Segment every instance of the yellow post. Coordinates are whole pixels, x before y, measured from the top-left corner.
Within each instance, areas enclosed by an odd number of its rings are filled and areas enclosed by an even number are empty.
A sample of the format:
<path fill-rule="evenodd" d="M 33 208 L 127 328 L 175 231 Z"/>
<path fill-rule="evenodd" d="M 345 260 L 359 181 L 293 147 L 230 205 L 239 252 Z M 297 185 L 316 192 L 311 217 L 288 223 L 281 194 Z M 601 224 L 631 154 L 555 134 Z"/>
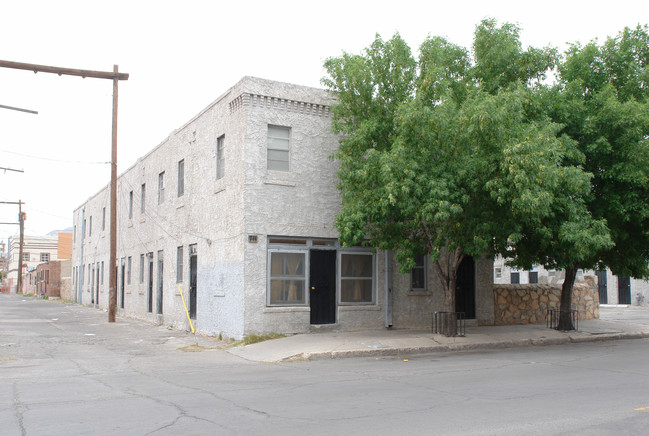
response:
<path fill-rule="evenodd" d="M 179 285 L 178 284 L 178 288 L 180 292 L 183 304 L 186 314 L 188 320 L 191 328 L 192 333 L 195 334 L 195 330 L 191 320 L 189 314 L 184 298 L 184 297 L 181 286 Z"/>

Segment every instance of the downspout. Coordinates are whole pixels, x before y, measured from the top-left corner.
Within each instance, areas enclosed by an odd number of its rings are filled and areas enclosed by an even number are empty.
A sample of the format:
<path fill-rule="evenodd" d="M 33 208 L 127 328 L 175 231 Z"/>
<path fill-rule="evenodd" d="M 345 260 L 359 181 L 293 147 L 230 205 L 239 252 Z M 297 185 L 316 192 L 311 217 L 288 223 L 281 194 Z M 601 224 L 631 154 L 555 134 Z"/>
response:
<path fill-rule="evenodd" d="M 392 328 L 392 314 L 393 310 L 392 289 L 392 256 L 391 251 L 387 250 L 385 253 L 385 328 Z"/>

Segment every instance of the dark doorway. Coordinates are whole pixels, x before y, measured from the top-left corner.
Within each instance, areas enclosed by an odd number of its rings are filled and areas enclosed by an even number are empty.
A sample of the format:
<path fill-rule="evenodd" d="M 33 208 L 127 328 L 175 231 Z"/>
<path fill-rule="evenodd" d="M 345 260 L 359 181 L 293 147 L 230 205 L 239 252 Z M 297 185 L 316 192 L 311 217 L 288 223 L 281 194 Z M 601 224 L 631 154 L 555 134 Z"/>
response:
<path fill-rule="evenodd" d="M 193 253 L 190 245 L 189 270 L 190 275 L 189 304 L 189 314 L 191 319 L 196 319 L 197 305 L 197 255 L 194 248 Z"/>
<path fill-rule="evenodd" d="M 606 269 L 602 271 L 596 271 L 596 275 L 598 280 L 598 284 L 599 304 L 608 304 L 607 281 L 607 274 Z"/>
<path fill-rule="evenodd" d="M 310 320 L 311 324 L 332 324 L 336 322 L 336 251 L 332 250 L 310 250 Z"/>
<path fill-rule="evenodd" d="M 163 314 L 163 252 L 159 250 L 158 255 L 158 278 L 157 282 L 158 286 L 157 293 L 157 314 Z"/>
<path fill-rule="evenodd" d="M 121 266 L 120 288 L 120 308 L 124 308 L 125 285 L 125 266 L 124 259 L 122 259 Z"/>
<path fill-rule="evenodd" d="M 97 264 L 96 273 L 96 290 L 95 288 L 96 295 L 95 304 L 99 305 L 99 291 L 100 277 L 100 273 L 99 264 Z"/>
<path fill-rule="evenodd" d="M 473 258 L 470 256 L 465 256 L 458 267 L 456 283 L 456 312 L 464 312 L 467 319 L 475 319 L 476 315 L 475 298 L 475 264 Z"/>
<path fill-rule="evenodd" d="M 152 314 L 153 308 L 153 275 L 154 271 L 153 252 L 147 254 L 148 260 L 148 269 L 149 273 L 148 276 L 148 301 L 147 299 L 148 307 L 148 312 Z"/>
<path fill-rule="evenodd" d="M 618 304 L 631 304 L 631 297 L 630 280 L 630 276 L 618 276 Z"/>

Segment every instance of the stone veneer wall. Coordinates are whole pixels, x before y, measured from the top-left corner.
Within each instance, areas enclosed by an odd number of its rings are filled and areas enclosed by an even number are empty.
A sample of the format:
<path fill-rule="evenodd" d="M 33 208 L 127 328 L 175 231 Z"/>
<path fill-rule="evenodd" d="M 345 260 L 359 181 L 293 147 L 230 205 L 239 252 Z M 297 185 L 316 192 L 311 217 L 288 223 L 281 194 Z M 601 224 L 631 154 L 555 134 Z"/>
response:
<path fill-rule="evenodd" d="M 494 284 L 494 325 L 508 325 L 546 322 L 548 308 L 557 310 L 560 306 L 561 285 L 531 284 Z M 583 283 L 575 283 L 573 290 L 573 308 L 578 310 L 579 320 L 599 318 L 599 298 L 594 277 L 586 276 Z"/>

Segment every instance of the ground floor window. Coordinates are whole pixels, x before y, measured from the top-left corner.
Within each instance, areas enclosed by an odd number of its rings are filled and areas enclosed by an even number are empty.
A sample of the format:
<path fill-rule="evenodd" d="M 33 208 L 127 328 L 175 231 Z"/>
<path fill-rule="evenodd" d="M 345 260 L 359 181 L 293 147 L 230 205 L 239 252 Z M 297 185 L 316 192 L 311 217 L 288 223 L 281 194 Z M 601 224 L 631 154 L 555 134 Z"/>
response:
<path fill-rule="evenodd" d="M 340 280 L 341 294 L 340 303 L 372 303 L 374 299 L 373 286 L 373 253 L 341 253 L 341 273 Z"/>
<path fill-rule="evenodd" d="M 267 304 L 271 306 L 299 306 L 312 305 L 310 293 L 311 288 L 322 290 L 322 282 L 330 281 L 331 285 L 327 288 L 333 304 L 374 304 L 376 300 L 375 293 L 375 268 L 374 253 L 359 247 L 344 252 L 335 239 L 299 238 L 280 236 L 268 237 L 268 285 Z M 329 271 L 320 270 L 317 264 L 312 264 L 312 259 L 319 259 L 314 255 L 328 249 L 337 253 L 335 268 L 329 267 Z M 327 274 L 331 277 L 320 277 Z"/>
<path fill-rule="evenodd" d="M 272 305 L 293 305 L 306 303 L 306 295 L 305 291 L 306 283 L 306 252 L 290 252 L 272 251 L 269 253 L 270 273 L 270 299 L 269 303 Z"/>

